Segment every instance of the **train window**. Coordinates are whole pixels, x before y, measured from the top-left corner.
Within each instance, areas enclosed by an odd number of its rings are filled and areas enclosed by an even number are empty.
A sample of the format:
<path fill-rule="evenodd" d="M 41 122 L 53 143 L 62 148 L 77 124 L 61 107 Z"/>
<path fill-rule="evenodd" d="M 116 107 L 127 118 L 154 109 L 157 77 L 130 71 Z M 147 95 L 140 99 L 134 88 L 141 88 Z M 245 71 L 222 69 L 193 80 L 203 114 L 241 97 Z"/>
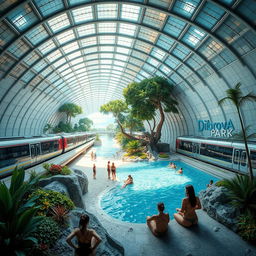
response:
<path fill-rule="evenodd" d="M 180 144 L 180 149 L 187 151 L 192 152 L 192 142 L 185 141 L 181 141 Z"/>
<path fill-rule="evenodd" d="M 244 150 L 241 154 L 241 166 L 246 166 L 246 153 Z"/>
<path fill-rule="evenodd" d="M 202 156 L 203 155 L 217 159 L 228 162 L 232 163 L 232 157 L 233 149 L 228 147 L 223 147 L 216 145 L 201 144 L 201 148 L 200 152 Z"/>
<path fill-rule="evenodd" d="M 252 164 L 252 168 L 256 169 L 256 151 L 251 151 L 250 154 L 250 156 Z"/>
<path fill-rule="evenodd" d="M 239 164 L 239 157 L 240 151 L 239 150 L 235 150 L 234 157 L 234 164 Z"/>

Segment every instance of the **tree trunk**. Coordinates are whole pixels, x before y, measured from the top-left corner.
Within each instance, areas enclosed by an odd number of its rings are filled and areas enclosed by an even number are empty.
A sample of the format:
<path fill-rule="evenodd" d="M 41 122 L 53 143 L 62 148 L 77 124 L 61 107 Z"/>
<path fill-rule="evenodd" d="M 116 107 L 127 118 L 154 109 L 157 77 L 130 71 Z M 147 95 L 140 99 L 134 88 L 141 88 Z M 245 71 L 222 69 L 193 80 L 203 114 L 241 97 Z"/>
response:
<path fill-rule="evenodd" d="M 157 126 L 156 132 L 154 136 L 155 145 L 156 144 L 157 144 L 161 137 L 161 132 L 163 124 L 165 120 L 165 115 L 163 109 L 161 105 L 161 103 L 159 103 L 159 109 L 158 107 L 160 114 L 160 118 L 161 116 L 159 124 Z"/>
<path fill-rule="evenodd" d="M 237 109 L 240 122 L 242 130 L 245 146 L 248 162 L 249 172 L 249 176 L 251 181 L 253 181 L 253 174 L 251 160 L 248 146 L 246 133 L 245 130 L 243 120 L 238 106 L 237 105 Z"/>

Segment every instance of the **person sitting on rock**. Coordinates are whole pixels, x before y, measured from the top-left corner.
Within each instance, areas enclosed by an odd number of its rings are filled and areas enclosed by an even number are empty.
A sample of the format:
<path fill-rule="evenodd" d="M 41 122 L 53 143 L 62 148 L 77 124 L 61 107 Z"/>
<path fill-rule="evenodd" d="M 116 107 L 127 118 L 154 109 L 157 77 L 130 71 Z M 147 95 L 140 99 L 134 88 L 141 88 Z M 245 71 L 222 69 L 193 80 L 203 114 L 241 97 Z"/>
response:
<path fill-rule="evenodd" d="M 95 251 L 97 247 L 101 241 L 101 239 L 95 230 L 87 228 L 89 221 L 89 216 L 86 214 L 82 215 L 81 215 L 79 223 L 79 228 L 74 229 L 67 238 L 66 240 L 69 245 L 75 249 L 75 256 L 83 256 L 87 255 L 90 256 L 95 255 Z M 78 241 L 78 246 L 74 245 L 71 240 L 75 237 L 76 237 Z"/>
<path fill-rule="evenodd" d="M 131 175 L 128 175 L 128 178 L 124 181 L 124 185 L 121 187 L 124 188 L 128 185 L 131 184 L 133 184 L 133 179 Z"/>
<path fill-rule="evenodd" d="M 196 213 L 195 210 L 200 209 L 201 209 L 201 204 L 199 198 L 195 196 L 195 192 L 193 186 L 191 185 L 187 185 L 186 188 L 186 195 L 187 197 L 182 199 L 182 208 L 176 208 L 176 209 L 178 213 L 175 213 L 174 216 L 175 220 L 181 225 L 187 227 L 189 227 L 198 223 L 198 218 Z"/>
<path fill-rule="evenodd" d="M 159 213 L 158 215 L 148 216 L 147 217 L 147 224 L 149 228 L 154 235 L 158 237 L 162 235 L 166 232 L 168 228 L 168 224 L 170 220 L 169 214 L 168 213 L 164 213 L 164 209 L 165 209 L 164 203 L 161 202 L 157 204 L 157 206 Z"/>

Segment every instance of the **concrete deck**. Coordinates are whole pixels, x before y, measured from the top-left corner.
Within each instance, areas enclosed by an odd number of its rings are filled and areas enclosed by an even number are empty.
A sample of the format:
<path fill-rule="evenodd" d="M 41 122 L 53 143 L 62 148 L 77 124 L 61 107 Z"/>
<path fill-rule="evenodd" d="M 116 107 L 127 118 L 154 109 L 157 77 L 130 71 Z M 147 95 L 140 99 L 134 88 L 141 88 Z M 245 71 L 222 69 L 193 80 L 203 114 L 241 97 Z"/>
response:
<path fill-rule="evenodd" d="M 87 174 L 89 182 L 89 191 L 84 197 L 87 210 L 95 215 L 113 238 L 120 242 L 125 247 L 125 256 L 215 256 L 256 256 L 256 248 L 244 241 L 236 234 L 224 226 L 208 216 L 203 210 L 198 210 L 199 224 L 191 228 L 185 228 L 176 223 L 172 216 L 169 225 L 169 229 L 166 235 L 162 238 L 157 238 L 153 236 L 145 224 L 126 223 L 115 219 L 105 213 L 100 207 L 99 203 L 101 195 L 108 189 L 115 186 L 116 182 L 107 179 L 107 171 L 106 167 L 108 159 L 104 159 L 98 157 L 96 162 L 97 170 L 96 181 L 92 177 L 92 169 L 93 163 L 90 159 L 90 152 L 86 153 L 73 162 L 70 166 L 82 170 Z M 118 166 L 123 165 L 122 161 L 114 160 L 117 167 L 117 177 L 118 175 Z M 112 163 L 113 159 L 109 159 Z"/>

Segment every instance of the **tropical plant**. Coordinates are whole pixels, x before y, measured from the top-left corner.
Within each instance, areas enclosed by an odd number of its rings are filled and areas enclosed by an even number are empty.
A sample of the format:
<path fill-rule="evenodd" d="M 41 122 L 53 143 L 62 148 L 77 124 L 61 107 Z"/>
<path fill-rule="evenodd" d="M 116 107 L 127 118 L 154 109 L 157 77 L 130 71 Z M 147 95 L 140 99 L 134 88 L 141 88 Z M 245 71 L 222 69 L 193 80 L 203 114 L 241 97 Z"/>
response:
<path fill-rule="evenodd" d="M 46 252 L 45 255 L 47 255 L 47 250 L 53 246 L 56 242 L 58 239 L 60 235 L 60 229 L 58 225 L 52 218 L 48 217 L 44 217 L 43 220 L 33 233 L 33 236 L 38 240 L 38 244 L 33 248 L 33 255 L 40 255 L 44 254 L 41 252 Z"/>
<path fill-rule="evenodd" d="M 178 102 L 172 98 L 173 85 L 169 83 L 168 79 L 161 77 L 154 77 L 149 79 L 145 79 L 139 83 L 134 82 L 130 84 L 124 89 L 123 93 L 125 100 L 125 102 L 121 100 L 112 101 L 106 104 L 101 106 L 101 112 L 106 114 L 111 113 L 113 114 L 123 134 L 129 138 L 135 140 L 140 140 L 145 145 L 149 144 L 153 149 L 157 151 L 156 145 L 161 137 L 161 132 L 165 119 L 165 112 L 179 113 L 177 108 Z M 125 117 L 129 114 L 132 119 L 137 119 L 131 123 L 138 123 L 147 122 L 150 132 L 145 138 L 137 137 L 127 133 L 124 128 L 125 124 Z M 158 124 L 155 118 L 157 111 L 159 112 L 160 116 Z M 129 125 L 130 129 L 133 126 Z"/>
<path fill-rule="evenodd" d="M 48 123 L 44 126 L 43 131 L 45 133 L 46 133 L 52 129 L 53 128 L 51 124 Z"/>
<path fill-rule="evenodd" d="M 69 123 L 65 123 L 61 121 L 57 126 L 53 128 L 53 132 L 55 133 L 66 132 L 64 133 L 69 133 L 73 132 L 73 129 L 71 124 Z"/>
<path fill-rule="evenodd" d="M 24 182 L 25 173 L 23 169 L 15 168 L 12 175 L 10 187 L 8 188 L 4 182 L 0 182 L 0 246 L 2 255 L 26 255 L 26 252 L 32 248 L 33 244 L 37 243 L 37 239 L 31 234 L 42 221 L 42 217 L 36 216 L 37 209 L 35 205 L 36 196 L 31 196 L 29 200 L 25 202 L 24 199 L 25 195 L 29 192 L 32 187 L 37 181 L 37 179 L 33 179 L 28 182 Z"/>
<path fill-rule="evenodd" d="M 65 195 L 55 191 L 48 190 L 38 189 L 31 194 L 30 197 L 37 197 L 35 203 L 40 207 L 37 213 L 38 215 L 45 216 L 49 216 L 51 215 L 50 210 L 51 208 L 62 205 L 64 207 L 69 211 L 74 208 L 74 203 Z"/>
<path fill-rule="evenodd" d="M 68 210 L 62 205 L 58 205 L 54 207 L 52 207 L 51 212 L 52 217 L 55 221 L 61 225 L 65 225 L 67 221 L 69 210 Z"/>
<path fill-rule="evenodd" d="M 46 163 L 42 165 L 44 166 L 43 167 L 47 172 L 47 174 L 52 175 L 69 175 L 71 174 L 71 170 L 66 166 L 64 166 L 53 164 Z"/>
<path fill-rule="evenodd" d="M 135 140 L 131 140 L 133 141 L 129 141 L 126 146 L 126 148 L 125 146 L 127 152 L 133 154 L 137 152 L 143 151 L 142 150 L 141 145 L 139 141 Z"/>
<path fill-rule="evenodd" d="M 241 83 L 237 83 L 234 88 L 231 88 L 227 90 L 226 91 L 227 96 L 218 101 L 218 104 L 221 105 L 226 101 L 231 101 L 234 105 L 238 114 L 239 119 L 243 135 L 243 140 L 244 140 L 247 157 L 248 161 L 249 173 L 250 179 L 253 180 L 253 173 L 252 166 L 249 149 L 248 146 L 247 137 L 245 129 L 245 126 L 241 111 L 241 108 L 245 102 L 252 101 L 256 101 L 256 95 L 249 93 L 247 95 L 243 96 L 240 87 L 241 87 Z"/>
<path fill-rule="evenodd" d="M 237 176 L 232 179 L 224 179 L 222 183 L 223 187 L 227 188 L 228 192 L 226 192 L 227 196 L 230 200 L 230 203 L 240 210 L 241 213 L 255 213 L 256 211 L 256 179 L 252 180 L 247 176 L 235 175 Z"/>
<path fill-rule="evenodd" d="M 59 109 L 59 112 L 62 112 L 66 114 L 66 123 L 70 123 L 71 122 L 71 118 L 76 116 L 77 115 L 82 113 L 82 108 L 79 106 L 75 104 L 71 103 L 67 103 L 63 104 Z"/>
<path fill-rule="evenodd" d="M 251 214 L 244 214 L 240 216 L 238 222 L 238 233 L 244 240 L 256 243 L 256 220 L 255 215 Z"/>
<path fill-rule="evenodd" d="M 160 157 L 158 158 L 164 158 L 165 159 L 169 158 L 169 154 L 166 153 L 160 152 L 158 156 Z"/>

